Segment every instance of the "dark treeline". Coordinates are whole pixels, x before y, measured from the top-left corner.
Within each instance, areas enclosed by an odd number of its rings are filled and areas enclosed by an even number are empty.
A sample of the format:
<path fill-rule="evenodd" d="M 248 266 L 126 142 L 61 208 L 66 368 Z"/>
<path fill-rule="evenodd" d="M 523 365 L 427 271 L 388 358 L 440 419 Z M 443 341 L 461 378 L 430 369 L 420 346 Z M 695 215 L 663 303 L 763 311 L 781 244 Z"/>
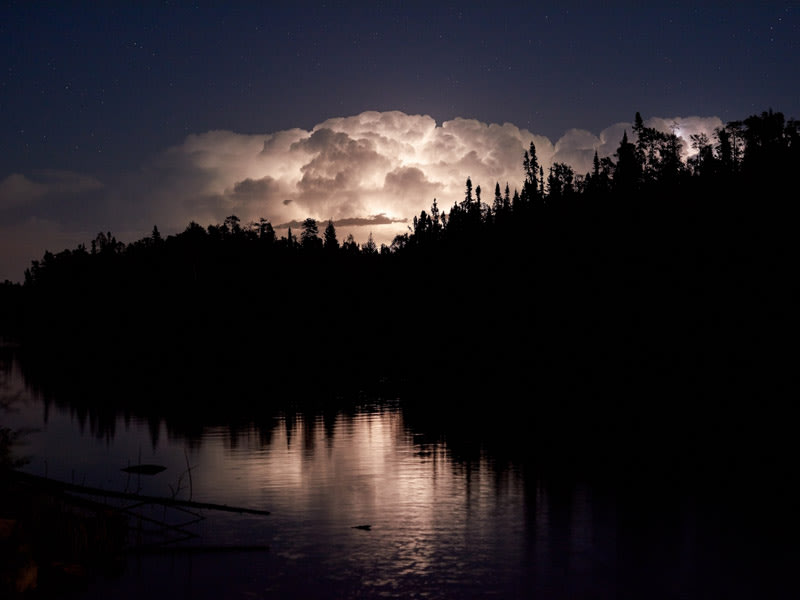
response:
<path fill-rule="evenodd" d="M 591 172 L 577 175 L 567 164 L 557 163 L 544 172 L 532 143 L 522 158 L 522 183 L 490 182 L 489 192 L 467 178 L 463 199 L 450 207 L 433 206 L 414 217 L 412 227 L 389 246 L 338 239 L 334 225 L 306 219 L 301 230 L 279 238 L 267 220 L 243 225 L 235 215 L 205 228 L 193 222 L 181 233 L 162 237 L 155 226 L 152 235 L 126 245 L 103 232 L 87 247 L 46 254 L 26 271 L 24 285 L 3 285 L 4 329 L 21 343 L 31 373 L 39 369 L 60 386 L 103 389 L 103 395 L 130 393 L 138 404 L 163 403 L 164 393 L 183 408 L 215 393 L 220 405 L 260 406 L 292 395 L 345 394 L 383 380 L 406 390 L 409 410 L 463 421 L 463 432 L 477 413 L 482 429 L 493 420 L 516 428 L 509 437 L 535 445 L 540 455 L 575 452 L 599 461 L 615 461 L 614 445 L 625 441 L 628 456 L 675 456 L 712 463 L 723 459 L 719 448 L 753 447 L 752 460 L 765 459 L 755 448 L 766 437 L 774 441 L 768 453 L 785 451 L 788 353 L 796 255 L 794 170 L 800 165 L 799 123 L 771 110 L 719 128 L 712 137 L 692 135 L 693 157 L 684 163 L 681 138 L 646 127 L 638 114 L 613 157 L 595 158 Z"/>

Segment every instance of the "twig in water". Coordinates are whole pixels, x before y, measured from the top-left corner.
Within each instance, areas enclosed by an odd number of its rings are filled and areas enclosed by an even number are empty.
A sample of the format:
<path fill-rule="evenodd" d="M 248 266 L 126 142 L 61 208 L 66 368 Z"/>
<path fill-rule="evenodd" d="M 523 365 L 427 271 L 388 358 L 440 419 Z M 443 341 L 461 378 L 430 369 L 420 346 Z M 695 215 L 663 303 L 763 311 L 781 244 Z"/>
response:
<path fill-rule="evenodd" d="M 189 477 L 189 500 L 192 500 L 193 493 L 192 478 L 191 471 L 191 467 L 189 464 L 188 455 L 184 447 L 184 452 L 188 475 Z"/>

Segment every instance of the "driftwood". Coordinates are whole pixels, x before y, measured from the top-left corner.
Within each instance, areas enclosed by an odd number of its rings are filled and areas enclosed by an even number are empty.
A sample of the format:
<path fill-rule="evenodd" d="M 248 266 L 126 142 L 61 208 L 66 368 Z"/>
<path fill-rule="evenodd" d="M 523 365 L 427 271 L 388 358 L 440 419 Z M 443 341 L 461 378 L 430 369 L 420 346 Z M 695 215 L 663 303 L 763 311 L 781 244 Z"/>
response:
<path fill-rule="evenodd" d="M 211 503 L 185 500 L 109 490 L 58 481 L 13 470 L 14 477 L 21 481 L 53 490 L 99 496 L 118 498 L 141 502 L 158 504 L 168 506 L 184 507 L 200 509 L 207 509 L 245 514 L 264 515 L 270 515 L 269 511 Z"/>

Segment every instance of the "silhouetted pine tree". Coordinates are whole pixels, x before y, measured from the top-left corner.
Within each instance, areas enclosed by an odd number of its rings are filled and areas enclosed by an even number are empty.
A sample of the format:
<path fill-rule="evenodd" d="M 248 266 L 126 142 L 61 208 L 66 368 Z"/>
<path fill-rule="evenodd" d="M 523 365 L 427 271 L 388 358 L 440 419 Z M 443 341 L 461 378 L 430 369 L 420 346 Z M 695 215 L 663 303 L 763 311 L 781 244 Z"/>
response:
<path fill-rule="evenodd" d="M 329 220 L 323 235 L 324 239 L 324 247 L 327 251 L 334 252 L 339 250 L 339 241 L 338 243 L 335 227 L 333 221 Z"/>

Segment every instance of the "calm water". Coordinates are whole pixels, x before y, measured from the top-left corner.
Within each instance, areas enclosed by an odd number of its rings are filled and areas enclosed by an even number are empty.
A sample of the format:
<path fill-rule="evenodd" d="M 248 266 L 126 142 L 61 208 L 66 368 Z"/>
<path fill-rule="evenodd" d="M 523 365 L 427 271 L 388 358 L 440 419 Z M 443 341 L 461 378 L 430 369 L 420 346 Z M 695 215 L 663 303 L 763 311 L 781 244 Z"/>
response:
<path fill-rule="evenodd" d="M 797 552 L 778 550 L 731 509 L 687 492 L 622 495 L 613 484 L 600 486 L 580 478 L 541 477 L 523 465 L 498 464 L 486 453 L 468 461 L 456 460 L 446 442 L 430 443 L 428 433 L 408 428 L 400 402 L 362 405 L 326 415 L 280 413 L 267 423 L 203 428 L 190 438 L 172 432 L 162 420 L 118 417 L 101 421 L 68 407 L 48 403 L 26 388 L 16 368 L 3 374 L 4 426 L 33 429 L 20 452 L 30 457 L 27 472 L 96 487 L 270 510 L 270 516 L 241 515 L 202 509 L 202 521 L 186 527 L 193 545 L 268 545 L 269 550 L 129 557 L 121 576 L 97 576 L 77 598 L 483 598 L 752 597 L 766 590 L 791 591 Z M 137 463 L 154 463 L 168 467 L 155 476 L 126 475 L 120 468 Z M 188 520 L 187 514 L 160 507 L 144 514 L 173 523 Z M 353 526 L 371 524 L 369 532 Z"/>

